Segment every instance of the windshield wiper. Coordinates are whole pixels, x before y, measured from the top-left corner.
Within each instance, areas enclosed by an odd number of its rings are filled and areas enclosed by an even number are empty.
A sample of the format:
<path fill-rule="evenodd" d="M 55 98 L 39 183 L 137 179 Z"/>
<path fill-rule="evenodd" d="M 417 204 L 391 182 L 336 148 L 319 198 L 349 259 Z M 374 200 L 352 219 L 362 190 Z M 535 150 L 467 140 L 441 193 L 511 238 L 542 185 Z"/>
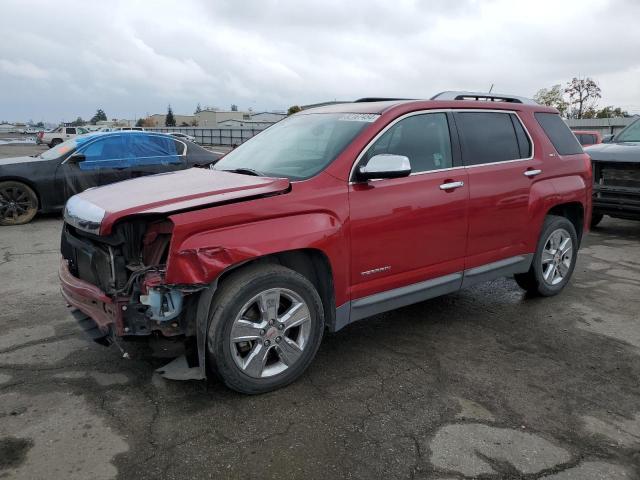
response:
<path fill-rule="evenodd" d="M 243 168 L 239 168 L 227 170 L 221 170 L 224 171 L 241 174 L 257 176 L 264 176 L 262 173 L 256 170 L 250 168 L 246 168 L 242 167 Z"/>

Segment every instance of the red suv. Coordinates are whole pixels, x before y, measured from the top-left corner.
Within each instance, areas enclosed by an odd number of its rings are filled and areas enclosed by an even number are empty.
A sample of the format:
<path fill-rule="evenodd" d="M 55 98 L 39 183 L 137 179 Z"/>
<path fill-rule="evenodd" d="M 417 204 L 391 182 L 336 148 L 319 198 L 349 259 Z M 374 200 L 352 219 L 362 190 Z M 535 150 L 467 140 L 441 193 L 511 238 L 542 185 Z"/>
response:
<path fill-rule="evenodd" d="M 274 125 L 225 156 L 210 169 L 193 169 L 136 179 L 85 191 L 67 201 L 60 272 L 63 293 L 80 323 L 98 342 L 107 344 L 125 338 L 148 337 L 159 343 L 173 341 L 184 350 L 187 370 L 180 377 L 201 378 L 213 371 L 231 388 L 246 393 L 261 393 L 286 385 L 301 375 L 315 356 L 325 330 L 336 331 L 355 321 L 501 276 L 514 276 L 518 284 L 529 292 L 545 296 L 558 294 L 567 283 L 575 267 L 578 246 L 591 218 L 591 164 L 578 142 L 555 110 L 518 97 L 446 91 L 428 101 L 372 99 L 302 111 Z"/>

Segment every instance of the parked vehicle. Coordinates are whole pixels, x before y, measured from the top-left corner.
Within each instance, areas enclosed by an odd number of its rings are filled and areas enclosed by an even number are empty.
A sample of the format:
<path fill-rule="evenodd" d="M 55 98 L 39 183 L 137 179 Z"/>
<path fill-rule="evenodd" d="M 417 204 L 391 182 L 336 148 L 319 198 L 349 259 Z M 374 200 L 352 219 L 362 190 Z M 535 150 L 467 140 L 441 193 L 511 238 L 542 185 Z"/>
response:
<path fill-rule="evenodd" d="M 584 149 L 592 159 L 594 186 L 593 210 L 592 225 L 599 224 L 604 215 L 620 218 L 640 220 L 640 118 L 629 125 L 617 134 L 607 143 L 592 146 Z"/>
<path fill-rule="evenodd" d="M 181 132 L 170 132 L 168 134 L 177 138 L 188 140 L 192 142 L 193 142 L 197 141 L 195 137 Z"/>
<path fill-rule="evenodd" d="M 42 131 L 37 134 L 36 141 L 37 144 L 47 144 L 51 149 L 65 141 L 76 137 L 76 136 L 85 134 L 90 132 L 88 130 L 82 127 L 59 127 L 51 131 Z"/>
<path fill-rule="evenodd" d="M 27 223 L 33 219 L 37 212 L 60 211 L 69 197 L 88 188 L 151 174 L 185 169 L 194 166 L 208 165 L 220 157 L 193 143 L 170 138 L 165 135 L 142 132 L 114 132 L 110 133 L 93 133 L 68 140 L 37 156 L 0 159 L 0 225 L 15 225 Z M 131 191 L 125 195 L 135 196 L 135 191 Z"/>
<path fill-rule="evenodd" d="M 573 132 L 581 145 L 584 147 L 587 146 L 602 143 L 602 135 L 598 131 L 576 130 Z"/>
<path fill-rule="evenodd" d="M 501 276 L 513 275 L 520 286 L 533 294 L 548 296 L 560 293 L 571 277 L 582 237 L 589 227 L 592 182 L 590 160 L 556 110 L 519 97 L 472 93 L 445 92 L 428 101 L 363 101 L 306 110 L 286 118 L 228 153 L 209 170 L 197 169 L 139 179 L 86 191 L 71 198 L 66 205 L 60 271 L 62 293 L 82 326 L 96 340 L 107 345 L 115 339 L 162 338 L 183 346 L 188 368 L 180 378 L 204 378 L 208 367 L 232 389 L 253 395 L 292 383 L 311 364 L 326 329 L 336 331 L 355 321 Z"/>

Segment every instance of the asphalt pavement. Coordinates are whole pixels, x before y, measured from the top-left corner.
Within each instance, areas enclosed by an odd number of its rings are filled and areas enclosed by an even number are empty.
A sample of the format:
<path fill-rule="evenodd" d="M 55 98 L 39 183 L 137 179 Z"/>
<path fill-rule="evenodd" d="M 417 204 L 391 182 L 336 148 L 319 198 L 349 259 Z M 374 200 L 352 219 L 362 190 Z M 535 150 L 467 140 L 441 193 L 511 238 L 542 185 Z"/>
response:
<path fill-rule="evenodd" d="M 554 298 L 527 298 L 512 279 L 502 279 L 358 322 L 335 334 L 327 334 L 313 364 L 300 380 L 285 389 L 259 396 L 239 395 L 214 382 L 173 382 L 153 373 L 164 361 L 152 358 L 144 345 L 127 345 L 132 359 L 125 359 L 116 347 L 106 348 L 90 342 L 73 322 L 59 293 L 57 277 L 60 218 L 55 214 L 18 227 L 0 228 L 0 478 L 23 479 L 280 478 L 329 479 L 449 478 L 526 479 L 640 479 L 640 223 L 607 218 L 585 240 L 571 284 Z"/>

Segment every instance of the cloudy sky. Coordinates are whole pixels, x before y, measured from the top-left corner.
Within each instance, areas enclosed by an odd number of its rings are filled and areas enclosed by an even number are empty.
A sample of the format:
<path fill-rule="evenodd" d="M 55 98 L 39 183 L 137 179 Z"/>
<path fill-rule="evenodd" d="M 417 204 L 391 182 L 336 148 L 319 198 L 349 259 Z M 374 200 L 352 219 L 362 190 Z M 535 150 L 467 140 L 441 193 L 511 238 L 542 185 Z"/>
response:
<path fill-rule="evenodd" d="M 592 76 L 603 89 L 601 106 L 612 104 L 640 114 L 640 0 L 517 1 L 513 0 L 460 1 L 360 0 L 244 0 L 118 1 L 63 0 L 49 1 L 1 0 L 0 5 L 0 120 L 60 121 L 91 117 L 100 106 L 110 118 L 138 118 L 149 113 L 164 113 L 169 102 L 176 113 L 192 114 L 196 104 L 226 108 L 232 103 L 259 111 L 336 99 L 352 99 L 364 96 L 428 97 L 441 90 L 486 90 L 495 83 L 494 91 L 531 96 L 540 88 L 566 82 L 574 76 Z"/>

